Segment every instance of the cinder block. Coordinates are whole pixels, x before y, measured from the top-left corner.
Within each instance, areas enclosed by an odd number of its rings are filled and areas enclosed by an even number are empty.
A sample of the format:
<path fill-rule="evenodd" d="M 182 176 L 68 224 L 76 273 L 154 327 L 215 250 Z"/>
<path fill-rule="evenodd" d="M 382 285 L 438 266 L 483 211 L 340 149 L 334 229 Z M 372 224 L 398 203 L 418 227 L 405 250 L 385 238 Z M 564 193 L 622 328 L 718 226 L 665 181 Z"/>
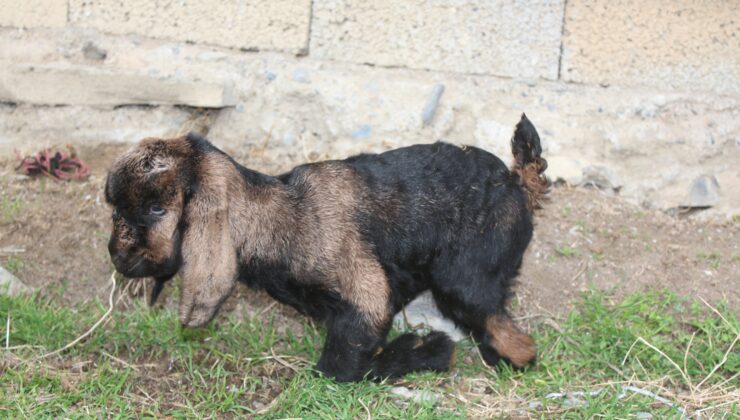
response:
<path fill-rule="evenodd" d="M 571 0 L 567 3 L 562 75 L 565 80 L 574 82 L 629 85 L 648 85 L 667 89 L 712 91 L 723 94 L 740 95 L 740 0 L 696 0 L 667 1 L 655 0 Z"/>
<path fill-rule="evenodd" d="M 166 80 L 141 74 L 112 73 L 93 67 L 79 67 L 67 65 L 45 66 L 5 63 L 0 63 L 0 101 L 41 104 L 88 105 L 153 104 L 184 105 L 196 107 L 218 108 L 234 104 L 234 99 L 229 89 L 217 84 L 203 82 Z"/>
<path fill-rule="evenodd" d="M 24 27 L 59 27 L 64 26 L 67 22 L 68 5 L 67 0 L 0 0 L 0 26 Z"/>
<path fill-rule="evenodd" d="M 305 52 L 307 46 L 311 7 L 310 0 L 268 0 L 186 1 L 112 0 L 70 0 L 70 21 L 78 26 L 95 28 L 102 31 L 115 34 L 138 34 L 149 37 L 213 44 L 221 46 L 253 50 L 276 50 L 297 53 Z"/>
<path fill-rule="evenodd" d="M 538 78 L 555 79 L 557 75 L 564 0 L 511 1 L 507 0 L 440 1 L 432 0 L 377 0 L 373 1 L 355 0 L 328 0 L 315 2 L 310 49 L 312 57 L 348 62 L 457 72 L 505 76 L 517 78 Z"/>

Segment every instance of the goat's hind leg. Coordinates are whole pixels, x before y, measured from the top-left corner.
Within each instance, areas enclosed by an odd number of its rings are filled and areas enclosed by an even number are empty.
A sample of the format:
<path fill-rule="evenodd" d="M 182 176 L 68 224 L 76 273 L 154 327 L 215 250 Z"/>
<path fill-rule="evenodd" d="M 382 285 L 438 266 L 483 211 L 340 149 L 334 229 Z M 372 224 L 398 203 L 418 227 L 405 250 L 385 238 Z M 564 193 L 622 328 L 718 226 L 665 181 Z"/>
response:
<path fill-rule="evenodd" d="M 373 372 L 377 378 L 393 378 L 400 377 L 410 372 L 426 370 L 441 372 L 447 371 L 453 362 L 455 354 L 455 344 L 444 332 L 433 331 L 423 337 L 410 333 L 403 334 L 393 340 L 373 357 Z"/>
<path fill-rule="evenodd" d="M 517 270 L 502 270 L 482 258 L 455 259 L 451 264 L 441 265 L 434 275 L 433 295 L 440 311 L 458 325 L 469 331 L 478 342 L 482 357 L 490 366 L 494 366 L 502 359 L 517 368 L 522 368 L 533 361 L 536 355 L 536 347 L 533 339 L 517 327 L 506 310 L 506 305 L 510 287 Z"/>
<path fill-rule="evenodd" d="M 384 339 L 390 327 L 390 321 L 379 331 L 365 323 L 364 319 L 356 313 L 338 314 L 327 322 L 327 336 L 325 345 L 317 367 L 319 371 L 341 382 L 361 380 L 365 378 L 379 380 L 387 378 L 397 378 L 411 372 L 423 370 L 444 371 L 449 369 L 456 345 L 445 333 L 433 332 L 423 337 L 410 333 L 403 334 L 386 345 Z"/>

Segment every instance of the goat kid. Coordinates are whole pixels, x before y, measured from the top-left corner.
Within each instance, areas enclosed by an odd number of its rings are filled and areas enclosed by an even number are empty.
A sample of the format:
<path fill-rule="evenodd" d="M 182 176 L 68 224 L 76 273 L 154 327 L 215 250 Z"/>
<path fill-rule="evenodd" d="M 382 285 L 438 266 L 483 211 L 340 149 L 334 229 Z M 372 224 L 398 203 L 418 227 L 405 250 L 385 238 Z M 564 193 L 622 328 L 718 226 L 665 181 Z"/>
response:
<path fill-rule="evenodd" d="M 514 161 L 511 172 L 498 157 L 475 147 L 459 147 L 441 142 L 407 147 L 378 154 L 363 154 L 344 159 L 305 164 L 279 176 L 268 176 L 243 167 L 203 138 L 193 135 L 170 139 L 146 139 L 117 159 L 110 170 L 105 187 L 105 199 L 113 208 L 113 230 L 108 247 L 116 269 L 127 277 L 153 277 L 157 280 L 150 299 L 153 304 L 166 281 L 179 273 L 183 283 L 178 315 L 183 326 L 194 327 L 209 323 L 239 280 L 326 324 L 327 337 L 317 370 L 340 381 L 396 377 L 419 370 L 447 371 L 454 355 L 454 343 L 443 332 L 432 332 L 422 338 L 408 332 L 386 344 L 393 315 L 423 291 L 430 289 L 441 312 L 473 335 L 487 364 L 494 365 L 501 359 L 522 368 L 535 358 L 536 349 L 532 338 L 516 327 L 505 307 L 533 231 L 532 214 L 548 187 L 538 133 L 523 114 L 511 142 Z"/>

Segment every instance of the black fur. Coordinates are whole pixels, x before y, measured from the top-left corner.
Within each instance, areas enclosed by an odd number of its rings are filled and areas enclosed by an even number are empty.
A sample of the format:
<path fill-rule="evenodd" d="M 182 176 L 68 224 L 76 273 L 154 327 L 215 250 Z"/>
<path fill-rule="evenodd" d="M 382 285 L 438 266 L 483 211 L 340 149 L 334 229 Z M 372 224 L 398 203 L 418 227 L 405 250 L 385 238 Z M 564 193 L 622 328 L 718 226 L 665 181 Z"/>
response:
<path fill-rule="evenodd" d="M 363 180 L 368 189 L 363 208 L 356 216 L 362 234 L 379 259 L 388 276 L 392 292 L 390 312 L 395 313 L 423 291 L 430 288 L 441 311 L 481 341 L 487 338 L 483 326 L 487 317 L 493 314 L 506 314 L 506 303 L 532 233 L 532 217 L 527 208 L 527 194 L 516 175 L 496 156 L 474 147 L 459 148 L 442 142 L 429 145 L 415 145 L 375 155 L 363 154 L 344 160 Z M 241 278 L 253 287 L 264 288 L 270 295 L 327 324 L 327 341 L 317 369 L 341 381 L 359 379 L 369 374 L 373 377 L 395 377 L 420 369 L 447 370 L 455 346 L 445 334 L 433 332 L 419 345 L 417 336 L 405 334 L 385 346 L 383 337 L 372 334 L 353 308 L 336 295 L 321 288 L 322 279 L 292 279 L 287 271 L 288 261 L 283 267 L 262 265 L 258 260 L 242 266 Z M 540 157 L 539 139 L 533 126 L 523 117 L 525 136 L 513 141 L 514 149 L 526 150 L 522 163 Z M 297 176 L 308 164 L 276 178 L 300 195 L 305 186 L 296 182 L 303 177 Z M 501 358 L 490 346 L 480 345 L 485 360 L 493 365 Z M 242 173 L 253 182 L 269 182 L 242 168 Z M 384 348 L 378 355 L 374 354 L 380 346 Z"/>

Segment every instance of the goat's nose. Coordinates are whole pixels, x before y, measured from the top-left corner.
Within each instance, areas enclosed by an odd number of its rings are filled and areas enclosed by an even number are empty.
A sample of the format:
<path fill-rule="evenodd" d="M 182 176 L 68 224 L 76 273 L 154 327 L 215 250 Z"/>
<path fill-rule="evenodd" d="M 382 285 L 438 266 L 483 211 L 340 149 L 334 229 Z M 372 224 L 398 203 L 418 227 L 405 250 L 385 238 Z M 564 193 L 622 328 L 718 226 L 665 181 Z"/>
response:
<path fill-rule="evenodd" d="M 115 263 L 113 264 L 118 264 L 124 260 L 126 256 L 126 252 L 122 250 L 118 249 L 118 248 L 115 243 L 111 242 L 108 246 L 108 250 L 111 257 L 111 260 Z"/>

